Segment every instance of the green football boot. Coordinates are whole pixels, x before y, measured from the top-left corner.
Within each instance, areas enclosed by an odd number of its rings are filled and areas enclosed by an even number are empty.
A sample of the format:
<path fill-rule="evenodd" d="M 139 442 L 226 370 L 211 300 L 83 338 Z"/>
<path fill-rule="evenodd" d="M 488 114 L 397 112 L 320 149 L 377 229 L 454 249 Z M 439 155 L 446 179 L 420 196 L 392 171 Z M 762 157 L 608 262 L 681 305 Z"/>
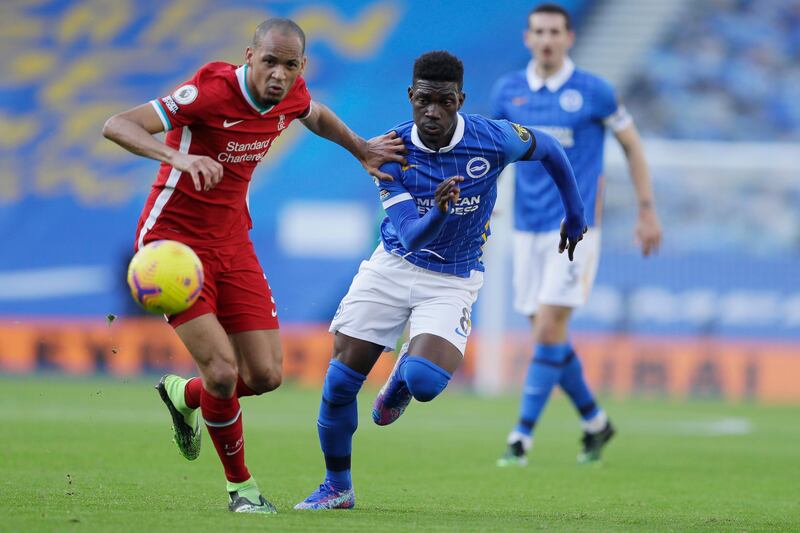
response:
<path fill-rule="evenodd" d="M 237 483 L 227 482 L 227 488 L 229 496 L 229 501 L 228 508 L 231 512 L 244 513 L 250 513 L 273 514 L 277 512 L 273 504 L 266 500 L 261 493 L 253 477 L 243 483 Z"/>
<path fill-rule="evenodd" d="M 583 464 L 594 463 L 600 460 L 602 450 L 615 433 L 615 429 L 609 421 L 603 429 L 597 433 L 592 433 L 584 432 L 582 439 L 582 450 L 577 457 L 578 463 Z"/>
<path fill-rule="evenodd" d="M 168 374 L 163 376 L 155 387 L 164 403 L 168 409 L 172 419 L 174 435 L 173 441 L 177 444 L 180 454 L 188 460 L 194 460 L 199 456 L 201 445 L 201 434 L 199 410 L 190 408 L 185 404 L 184 391 L 188 380 L 175 375 Z"/>
<path fill-rule="evenodd" d="M 502 457 L 498 459 L 496 463 L 498 467 L 525 467 L 528 463 L 527 455 L 525 450 L 521 441 L 517 441 L 508 445 L 507 449 Z"/>

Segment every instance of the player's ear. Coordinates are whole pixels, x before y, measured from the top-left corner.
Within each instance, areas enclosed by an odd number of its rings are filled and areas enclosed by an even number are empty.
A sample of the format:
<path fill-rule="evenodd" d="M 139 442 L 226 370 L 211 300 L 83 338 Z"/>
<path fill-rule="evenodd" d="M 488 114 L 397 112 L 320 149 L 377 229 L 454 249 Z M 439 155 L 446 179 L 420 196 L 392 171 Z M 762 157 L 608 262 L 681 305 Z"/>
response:
<path fill-rule="evenodd" d="M 303 75 L 307 64 L 307 56 L 304 55 L 301 62 L 300 71 L 300 75 Z"/>
<path fill-rule="evenodd" d="M 567 50 L 571 49 L 575 42 L 575 40 L 576 36 L 574 31 L 570 30 L 569 30 L 567 34 Z"/>
<path fill-rule="evenodd" d="M 252 60 L 254 53 L 253 49 L 252 48 L 248 46 L 246 49 L 245 56 L 245 63 L 248 67 L 252 68 Z"/>
<path fill-rule="evenodd" d="M 526 28 L 523 32 L 523 42 L 525 46 L 529 51 L 533 52 L 533 48 L 532 33 L 530 29 L 531 28 Z"/>
<path fill-rule="evenodd" d="M 407 90 L 408 97 L 409 101 L 412 101 L 413 99 L 413 86 L 409 86 Z"/>
<path fill-rule="evenodd" d="M 466 94 L 464 92 L 460 91 L 459 92 L 459 104 L 458 109 L 460 110 L 464 103 L 466 98 Z"/>

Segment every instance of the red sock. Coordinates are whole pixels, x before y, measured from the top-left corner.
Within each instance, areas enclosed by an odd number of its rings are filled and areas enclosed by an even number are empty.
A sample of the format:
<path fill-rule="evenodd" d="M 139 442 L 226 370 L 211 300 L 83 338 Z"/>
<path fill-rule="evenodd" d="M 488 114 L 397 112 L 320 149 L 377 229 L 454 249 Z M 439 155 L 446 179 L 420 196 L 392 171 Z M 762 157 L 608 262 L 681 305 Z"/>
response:
<path fill-rule="evenodd" d="M 244 446 L 241 411 L 238 398 L 222 399 L 216 397 L 203 388 L 201 392 L 200 403 L 201 411 L 211 438 L 223 465 L 226 477 L 231 482 L 238 483 L 246 481 L 250 478 L 250 474 L 245 464 L 244 453 Z"/>
<path fill-rule="evenodd" d="M 200 406 L 201 398 L 201 393 L 203 389 L 201 377 L 194 377 L 189 379 L 186 385 L 184 393 L 185 404 L 190 408 L 195 409 Z"/>
<path fill-rule="evenodd" d="M 186 405 L 190 408 L 195 409 L 200 406 L 201 391 L 203 390 L 202 381 L 200 377 L 193 377 L 188 380 L 184 394 Z M 236 395 L 239 398 L 248 396 L 259 395 L 254 391 L 242 380 L 240 375 L 237 382 Z"/>
<path fill-rule="evenodd" d="M 236 394 L 238 398 L 249 396 L 259 395 L 249 387 L 243 380 L 239 375 L 237 382 L 236 390 Z"/>

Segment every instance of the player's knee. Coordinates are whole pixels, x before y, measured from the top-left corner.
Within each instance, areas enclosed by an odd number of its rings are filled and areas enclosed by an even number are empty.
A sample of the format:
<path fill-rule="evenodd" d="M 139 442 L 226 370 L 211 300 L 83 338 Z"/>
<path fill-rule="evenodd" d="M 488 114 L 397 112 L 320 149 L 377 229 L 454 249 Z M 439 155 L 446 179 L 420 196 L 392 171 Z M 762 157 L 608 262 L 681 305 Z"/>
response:
<path fill-rule="evenodd" d="M 208 366 L 203 373 L 205 388 L 214 395 L 221 398 L 228 397 L 235 391 L 238 379 L 238 372 L 237 367 L 233 364 L 222 362 L 218 362 Z"/>
<path fill-rule="evenodd" d="M 251 377 L 248 384 L 251 389 L 259 395 L 273 391 L 280 387 L 282 380 L 282 372 L 279 370 L 271 370 L 259 375 Z"/>
<path fill-rule="evenodd" d="M 415 356 L 409 356 L 402 366 L 403 378 L 409 391 L 416 400 L 422 402 L 426 402 L 430 401 L 440 394 L 446 387 L 452 375 L 423 357 Z"/>
<path fill-rule="evenodd" d="M 552 317 L 548 320 L 543 320 L 538 324 L 537 339 L 538 342 L 544 344 L 559 344 L 565 342 L 567 334 L 568 318 L 564 316 L 564 318 L 560 317 Z"/>
<path fill-rule="evenodd" d="M 331 361 L 326 374 L 323 389 L 323 400 L 333 407 L 346 405 L 354 401 L 366 377 L 358 373 L 348 367 L 343 363 L 335 359 Z"/>

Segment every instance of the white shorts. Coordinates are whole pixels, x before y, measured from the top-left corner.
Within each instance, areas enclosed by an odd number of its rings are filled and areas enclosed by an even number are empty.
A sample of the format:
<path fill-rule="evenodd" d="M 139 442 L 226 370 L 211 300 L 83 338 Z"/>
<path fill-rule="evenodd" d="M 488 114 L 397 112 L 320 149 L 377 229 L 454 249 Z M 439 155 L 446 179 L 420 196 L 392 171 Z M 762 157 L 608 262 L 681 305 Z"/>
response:
<path fill-rule="evenodd" d="M 386 252 L 381 243 L 368 261 L 363 261 L 347 293 L 340 303 L 329 329 L 331 333 L 339 332 L 352 337 L 385 346 L 387 351 L 393 351 L 407 324 L 410 324 L 410 339 L 425 332 L 445 338 L 458 348 L 463 356 L 471 329 L 471 308 L 483 283 L 483 272 L 473 271 L 468 278 L 434 272 L 418 267 L 399 257 Z"/>
<path fill-rule="evenodd" d="M 514 231 L 513 280 L 515 310 L 527 316 L 534 315 L 540 305 L 544 304 L 575 308 L 582 306 L 586 303 L 596 275 L 599 260 L 600 242 L 600 231 L 596 228 L 590 228 L 576 247 L 574 254 L 574 261 L 570 262 L 566 251 L 562 254 L 557 253 L 560 239 L 559 231 L 537 233 Z"/>

